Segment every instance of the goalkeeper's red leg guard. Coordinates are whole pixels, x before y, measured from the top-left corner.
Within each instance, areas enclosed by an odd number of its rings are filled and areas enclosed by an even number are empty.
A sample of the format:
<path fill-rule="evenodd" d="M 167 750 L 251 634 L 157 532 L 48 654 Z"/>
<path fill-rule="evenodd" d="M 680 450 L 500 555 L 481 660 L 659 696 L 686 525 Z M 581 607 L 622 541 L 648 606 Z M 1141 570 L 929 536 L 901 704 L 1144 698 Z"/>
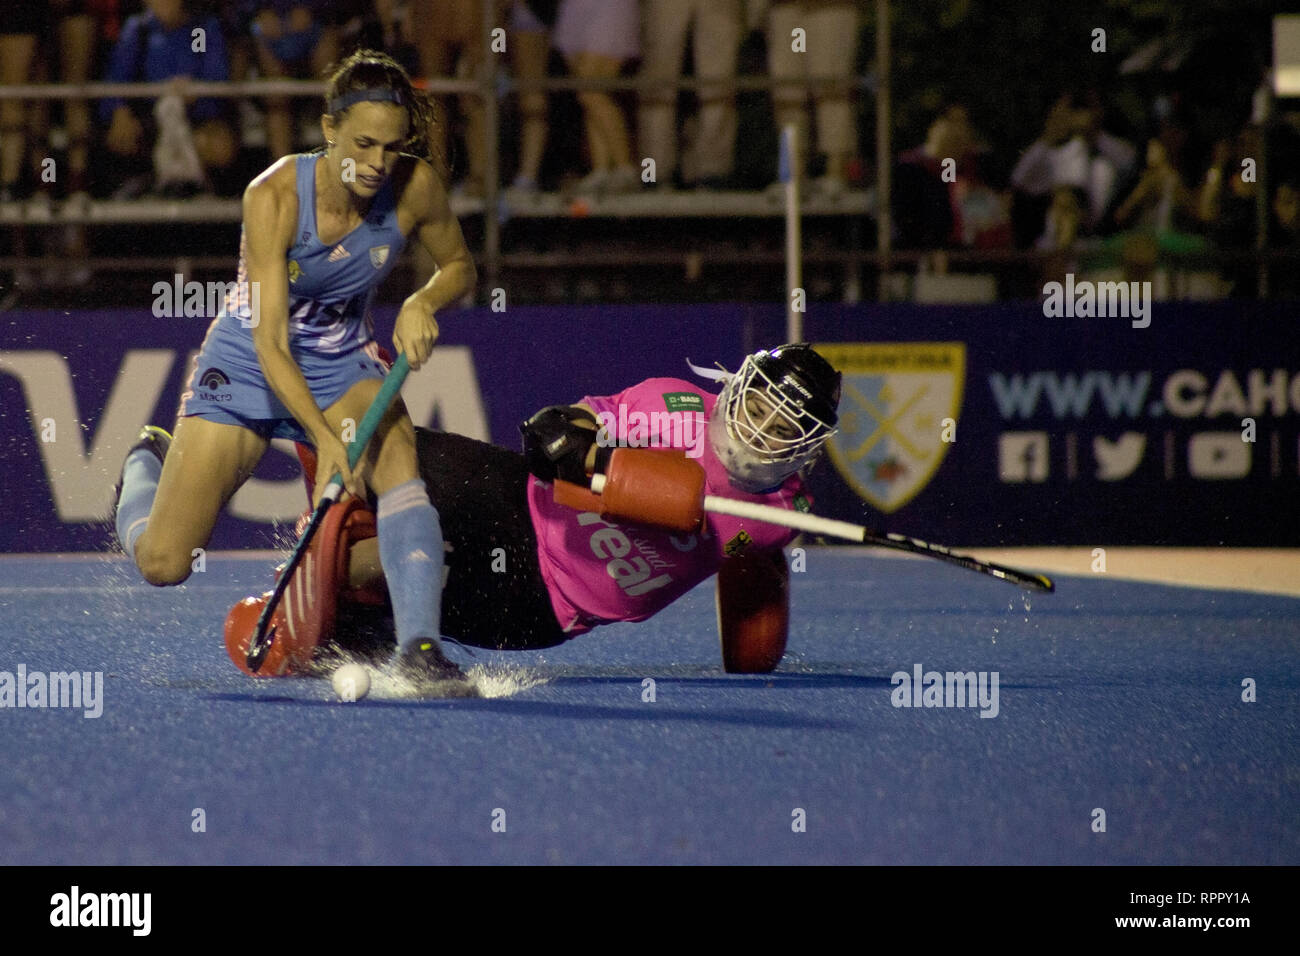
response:
<path fill-rule="evenodd" d="M 374 516 L 359 499 L 351 498 L 330 506 L 287 587 L 273 615 L 271 625 L 277 630 L 268 655 L 255 676 L 285 676 L 309 671 L 318 648 L 328 643 L 333 635 L 340 598 L 369 604 L 383 603 L 383 589 L 372 588 L 353 590 L 348 587 L 349 552 L 353 543 L 376 535 Z M 268 595 L 258 598 L 249 598 L 232 608 L 226 622 L 225 639 L 227 650 L 237 667 L 252 675 L 246 664 L 247 648 Z"/>
<path fill-rule="evenodd" d="M 276 634 L 276 642 L 286 641 L 290 661 L 296 670 L 301 671 L 309 667 L 317 648 L 329 642 L 333 635 L 340 597 L 348 587 L 349 550 L 358 536 L 369 537 L 374 528 L 374 517 L 360 499 L 350 498 L 330 506 L 281 599 L 287 633 Z"/>
<path fill-rule="evenodd" d="M 730 673 L 766 673 L 775 669 L 782 658 L 787 644 L 789 620 L 789 571 L 783 551 L 741 553 L 726 560 L 718 573 L 716 591 L 719 633 L 725 670 Z"/>

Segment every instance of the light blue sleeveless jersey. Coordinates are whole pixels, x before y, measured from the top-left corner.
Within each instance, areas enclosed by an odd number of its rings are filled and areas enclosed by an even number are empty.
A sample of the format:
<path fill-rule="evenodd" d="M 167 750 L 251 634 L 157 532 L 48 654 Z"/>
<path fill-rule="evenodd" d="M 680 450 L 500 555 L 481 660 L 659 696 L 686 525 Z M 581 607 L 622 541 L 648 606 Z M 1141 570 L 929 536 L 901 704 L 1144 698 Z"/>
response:
<path fill-rule="evenodd" d="M 374 197 L 365 220 L 340 240 L 327 246 L 318 238 L 315 205 L 315 170 L 322 153 L 296 156 L 298 218 L 294 245 L 287 251 L 289 347 L 320 409 L 328 408 L 361 378 L 382 378 L 386 370 L 374 341 L 370 307 L 378 286 L 394 267 L 406 242 L 397 224 L 397 202 L 391 176 Z M 245 238 L 241 232 L 239 272 L 234 290 L 227 295 L 221 314 L 210 325 L 181 401 L 180 413 L 249 428 L 264 436 L 305 440 L 305 433 L 268 386 L 252 341 L 253 311 L 247 275 Z"/>
<path fill-rule="evenodd" d="M 391 176 L 374 198 L 365 220 L 340 240 L 326 247 L 319 239 L 316 220 L 315 169 L 323 154 L 304 154 L 296 157 L 298 215 L 294 244 L 288 251 L 289 302 L 288 309 L 291 347 L 321 352 L 343 352 L 366 342 L 374 335 L 368 311 L 376 290 L 395 265 L 406 243 L 397 223 L 397 205 Z M 242 230 L 237 295 L 227 297 L 223 316 L 251 333 L 251 303 L 248 297 L 244 236 Z"/>

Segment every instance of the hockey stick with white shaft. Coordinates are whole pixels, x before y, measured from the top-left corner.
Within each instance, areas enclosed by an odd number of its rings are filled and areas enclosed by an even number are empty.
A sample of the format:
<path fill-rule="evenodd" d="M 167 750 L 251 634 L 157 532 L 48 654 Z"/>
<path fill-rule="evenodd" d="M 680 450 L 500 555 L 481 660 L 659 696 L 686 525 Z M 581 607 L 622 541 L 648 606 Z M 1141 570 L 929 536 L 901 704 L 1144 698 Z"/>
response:
<path fill-rule="evenodd" d="M 706 494 L 703 501 L 703 509 L 708 512 L 760 521 L 810 533 L 836 537 L 872 546 L 878 546 L 934 558 L 977 572 L 990 575 L 1028 589 L 1050 592 L 1055 590 L 1054 582 L 1044 575 L 981 561 L 967 555 L 956 553 L 943 546 L 896 533 L 880 534 L 864 527 L 847 522 L 761 504 Z M 605 475 L 597 473 L 591 478 L 591 492 L 599 494 L 604 489 Z"/>

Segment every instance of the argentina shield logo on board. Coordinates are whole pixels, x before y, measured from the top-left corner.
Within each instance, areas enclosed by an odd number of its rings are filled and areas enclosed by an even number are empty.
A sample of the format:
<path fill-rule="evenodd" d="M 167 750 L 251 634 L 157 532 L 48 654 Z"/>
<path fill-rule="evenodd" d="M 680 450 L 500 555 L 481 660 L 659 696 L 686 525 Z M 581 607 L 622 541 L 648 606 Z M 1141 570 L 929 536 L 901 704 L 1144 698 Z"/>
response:
<path fill-rule="evenodd" d="M 964 389 L 966 357 L 964 342 L 921 342 L 917 343 L 828 343 L 814 346 L 843 375 L 838 431 L 828 442 L 829 457 L 842 478 L 860 496 L 882 513 L 893 513 L 913 499 L 930 481 L 953 441 Z"/>

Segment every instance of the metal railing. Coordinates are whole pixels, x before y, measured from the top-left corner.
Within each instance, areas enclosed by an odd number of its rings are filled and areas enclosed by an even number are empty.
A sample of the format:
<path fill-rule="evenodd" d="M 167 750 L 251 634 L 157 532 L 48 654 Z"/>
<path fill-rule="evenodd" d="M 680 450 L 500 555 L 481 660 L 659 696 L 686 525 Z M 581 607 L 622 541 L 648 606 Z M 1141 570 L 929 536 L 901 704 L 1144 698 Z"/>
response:
<path fill-rule="evenodd" d="M 467 79 L 425 78 L 420 85 L 433 94 L 466 94 L 479 97 L 484 108 L 484 195 L 481 206 L 463 202 L 452 208 L 459 215 L 483 214 L 483 247 L 480 266 L 486 287 L 495 286 L 502 264 L 501 232 L 504 220 L 511 215 L 557 215 L 561 209 L 514 210 L 501 204 L 500 171 L 501 99 L 516 92 L 597 90 L 612 91 L 661 89 L 697 90 L 771 91 L 785 84 L 809 91 L 823 89 L 871 89 L 867 78 L 844 81 L 797 80 L 777 82 L 766 76 L 735 76 L 725 80 L 680 77 L 673 83 L 641 77 L 590 79 L 547 77 L 529 81 L 511 77 L 504 71 L 509 58 L 493 49 L 498 38 L 497 0 L 481 0 L 481 64 L 476 77 Z M 252 96 L 324 96 L 324 82 L 285 80 L 233 81 L 226 83 L 174 80 L 163 84 L 134 83 L 122 84 L 96 82 L 79 84 L 27 85 L 0 88 L 0 99 L 96 99 L 110 97 L 152 97 L 181 88 L 187 96 L 238 98 Z M 877 118 L 878 159 L 889 156 L 888 114 Z M 877 0 L 877 28 L 888 27 L 888 0 Z M 862 199 L 843 210 L 826 210 L 829 215 L 861 215 L 864 211 Z M 876 68 L 887 75 L 889 68 L 887 31 L 883 55 Z M 167 208 L 168 221 L 181 221 L 184 214 Z M 638 215 L 638 210 L 624 211 L 615 206 L 610 215 Z M 765 215 L 757 205 L 748 214 Z M 734 214 L 724 210 L 716 215 Z"/>
<path fill-rule="evenodd" d="M 459 217 L 482 216 L 481 288 L 496 286 L 502 268 L 552 268 L 580 262 L 585 265 L 681 264 L 689 271 L 699 250 L 604 249 L 573 254 L 562 252 L 510 253 L 502 249 L 502 228 L 510 219 L 779 218 L 784 212 L 781 198 L 759 192 L 633 194 L 585 198 L 580 209 L 564 194 L 542 194 L 519 200 L 500 187 L 501 103 L 509 95 L 526 92 L 687 90 L 772 91 L 787 86 L 806 91 L 833 89 L 874 96 L 876 105 L 876 184 L 871 190 L 852 190 L 833 200 L 811 196 L 801 204 L 804 216 L 873 217 L 876 224 L 876 251 L 855 248 L 805 251 L 803 259 L 812 264 L 839 264 L 847 270 L 876 269 L 879 299 L 889 299 L 888 276 L 898 266 L 915 267 L 929 259 L 931 252 L 896 251 L 891 247 L 890 202 L 892 153 L 890 91 L 889 2 L 876 3 L 876 74 L 848 80 L 776 80 L 766 75 L 738 75 L 724 80 L 680 77 L 671 82 L 639 76 L 599 79 L 560 77 L 522 79 L 506 73 L 507 57 L 493 51 L 493 0 L 484 0 L 482 68 L 474 79 L 424 78 L 417 85 L 435 95 L 473 95 L 483 102 L 485 146 L 484 197 L 453 196 L 452 210 Z M 6 204 L 0 208 L 0 225 L 85 225 L 238 222 L 242 216 L 239 200 L 202 197 L 191 199 Z M 0 100 L 38 101 L 117 98 L 151 99 L 169 93 L 212 98 L 323 97 L 327 84 L 316 80 L 273 79 L 213 82 L 180 78 L 160 83 L 118 83 L 98 82 L 0 86 Z M 1267 287 L 1269 266 L 1277 261 L 1295 262 L 1295 255 L 1258 248 L 1248 253 L 1220 252 L 1197 255 L 1161 256 L 1160 265 L 1177 270 L 1212 268 L 1245 260 L 1258 265 L 1261 294 Z M 1036 252 L 1018 250 L 952 250 L 943 254 L 954 265 L 1040 267 L 1048 258 Z M 89 267 L 131 271 L 135 262 L 141 270 L 169 263 L 235 263 L 233 256 L 103 257 L 87 260 Z M 782 262 L 784 252 L 713 247 L 709 250 L 710 261 L 735 264 Z M 0 268 L 12 268 L 14 262 L 36 262 L 29 257 L 0 258 Z"/>

